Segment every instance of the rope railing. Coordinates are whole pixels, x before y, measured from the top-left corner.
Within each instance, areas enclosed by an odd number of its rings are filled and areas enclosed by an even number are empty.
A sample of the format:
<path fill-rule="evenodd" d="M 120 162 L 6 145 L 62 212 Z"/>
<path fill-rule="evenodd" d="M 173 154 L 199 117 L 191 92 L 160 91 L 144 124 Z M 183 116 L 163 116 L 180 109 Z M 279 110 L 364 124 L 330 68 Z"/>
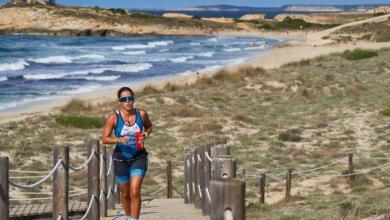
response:
<path fill-rule="evenodd" d="M 108 168 L 106 175 L 107 176 L 109 176 L 111 173 L 112 169 L 113 165 L 112 167 L 113 159 L 112 157 L 109 157 L 110 160 Z"/>
<path fill-rule="evenodd" d="M 234 218 L 233 213 L 231 209 L 225 209 L 224 214 L 224 220 L 234 220 Z"/>
<path fill-rule="evenodd" d="M 90 201 L 87 209 L 85 213 L 79 220 L 85 220 L 90 212 L 92 208 L 92 206 L 95 200 L 95 196 L 96 198 L 95 194 L 93 194 Z"/>
<path fill-rule="evenodd" d="M 80 171 L 86 168 L 87 168 L 87 167 L 89 163 L 92 159 L 94 155 L 94 151 L 93 153 L 92 151 L 89 157 L 84 163 L 79 166 L 76 166 L 69 164 L 69 168 L 74 171 Z"/>
<path fill-rule="evenodd" d="M 33 188 L 39 185 L 44 182 L 52 176 L 57 169 L 62 163 L 62 159 L 59 159 L 56 164 L 53 168 L 48 175 L 47 175 L 42 179 L 32 184 L 25 185 L 13 182 L 10 178 L 9 181 L 10 185 L 14 186 L 15 187 L 27 189 Z"/>

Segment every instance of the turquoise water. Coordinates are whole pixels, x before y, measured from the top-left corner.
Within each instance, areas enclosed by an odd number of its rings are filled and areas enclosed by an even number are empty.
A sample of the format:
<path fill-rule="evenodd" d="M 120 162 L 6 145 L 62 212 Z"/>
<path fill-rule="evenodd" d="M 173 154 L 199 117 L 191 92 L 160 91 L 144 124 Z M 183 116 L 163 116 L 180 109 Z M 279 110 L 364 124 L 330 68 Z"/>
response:
<path fill-rule="evenodd" d="M 193 74 L 198 71 L 210 70 L 241 63 L 272 47 L 279 40 L 254 37 L 207 37 L 147 36 L 126 38 L 116 37 L 62 37 L 40 36 L 0 36 L 0 111 L 9 111 L 16 107 L 42 100 L 48 100 L 55 95 L 67 95 L 71 96 L 125 83 L 131 85 L 138 82 L 151 81 L 157 77 L 162 78 L 175 75 Z"/>

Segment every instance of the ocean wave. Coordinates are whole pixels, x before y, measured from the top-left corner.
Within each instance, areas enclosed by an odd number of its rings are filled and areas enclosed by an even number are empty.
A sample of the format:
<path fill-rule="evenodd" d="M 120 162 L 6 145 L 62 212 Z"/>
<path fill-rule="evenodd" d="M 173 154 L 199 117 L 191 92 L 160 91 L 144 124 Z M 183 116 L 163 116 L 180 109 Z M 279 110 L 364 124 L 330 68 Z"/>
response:
<path fill-rule="evenodd" d="M 265 43 L 264 45 L 260 45 L 255 47 L 247 47 L 243 49 L 245 50 L 253 50 L 264 49 L 268 47 Z"/>
<path fill-rule="evenodd" d="M 216 37 L 208 39 L 209 42 L 218 42 L 218 38 L 214 38 Z"/>
<path fill-rule="evenodd" d="M 206 52 L 197 54 L 197 56 L 206 57 L 212 57 L 213 56 L 215 52 L 211 51 L 212 52 Z"/>
<path fill-rule="evenodd" d="M 139 63 L 135 64 L 129 64 L 113 66 L 108 67 L 96 68 L 84 70 L 75 71 L 68 74 L 71 75 L 87 75 L 91 73 L 94 74 L 99 74 L 103 73 L 107 71 L 122 72 L 140 72 L 146 70 L 147 70 L 153 67 L 153 65 L 148 63 Z"/>
<path fill-rule="evenodd" d="M 160 41 L 148 42 L 148 45 L 155 47 L 158 46 L 165 46 L 175 43 L 171 40 L 167 41 Z"/>
<path fill-rule="evenodd" d="M 181 57 L 169 59 L 171 62 L 176 63 L 181 63 L 185 62 L 190 59 L 194 58 L 194 56 L 188 56 L 184 57 Z"/>
<path fill-rule="evenodd" d="M 4 81 L 9 80 L 7 79 L 9 78 L 5 77 L 0 76 L 0 81 Z"/>
<path fill-rule="evenodd" d="M 48 64 L 58 64 L 65 63 L 63 64 L 70 63 L 71 63 L 76 60 L 85 59 L 104 59 L 105 57 L 101 55 L 97 54 L 87 54 L 89 55 L 71 56 L 51 56 L 42 58 L 30 59 L 28 60 L 35 63 Z"/>
<path fill-rule="evenodd" d="M 87 76 L 82 78 L 88 80 L 101 81 L 114 81 L 118 79 L 119 78 L 121 77 L 117 75 L 113 75 L 115 76 Z"/>
<path fill-rule="evenodd" d="M 171 49 L 163 49 L 159 50 L 159 52 L 166 52 L 170 50 Z"/>
<path fill-rule="evenodd" d="M 126 45 L 116 46 L 112 47 L 113 50 L 124 51 L 122 50 L 131 49 L 141 49 L 154 48 L 155 46 L 144 44 L 132 44 L 130 45 Z"/>
<path fill-rule="evenodd" d="M 66 77 L 69 74 L 63 73 L 44 73 L 40 74 L 24 74 L 23 76 L 25 79 L 36 80 L 55 79 L 58 79 Z"/>
<path fill-rule="evenodd" d="M 232 52 L 241 51 L 241 49 L 239 48 L 225 48 L 227 49 L 223 49 L 223 51 L 228 52 Z"/>
<path fill-rule="evenodd" d="M 201 43 L 195 42 L 190 42 L 190 45 L 195 45 L 193 46 L 197 45 L 201 45 Z"/>
<path fill-rule="evenodd" d="M 122 54 L 129 55 L 145 55 L 146 53 L 146 52 L 142 50 L 140 51 L 134 51 L 122 52 Z"/>
<path fill-rule="evenodd" d="M 84 85 L 82 86 L 75 86 L 64 92 L 64 94 L 72 95 L 77 94 L 83 93 L 90 92 L 98 88 L 102 88 L 100 87 L 103 85 L 95 83 L 97 84 Z"/>
<path fill-rule="evenodd" d="M 15 62 L 11 63 L 6 63 L 0 64 L 0 72 L 3 71 L 14 71 L 23 69 L 27 66 L 29 66 L 29 63 L 22 59 L 20 59 Z"/>
<path fill-rule="evenodd" d="M 18 101 L 5 103 L 0 103 L 0 111 L 8 109 L 10 109 L 24 105 L 34 102 L 48 100 L 51 98 L 49 97 L 36 97 L 34 98 L 26 99 L 22 100 L 18 99 Z"/>

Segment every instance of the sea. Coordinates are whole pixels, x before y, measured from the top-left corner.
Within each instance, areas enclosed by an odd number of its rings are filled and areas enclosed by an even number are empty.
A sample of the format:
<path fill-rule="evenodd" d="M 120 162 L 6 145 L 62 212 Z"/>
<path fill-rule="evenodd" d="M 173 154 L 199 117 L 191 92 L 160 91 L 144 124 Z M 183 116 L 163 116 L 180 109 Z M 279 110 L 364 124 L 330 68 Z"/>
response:
<path fill-rule="evenodd" d="M 257 37 L 227 36 L 150 36 L 128 37 L 71 37 L 37 36 L 13 35 L 15 36 L 0 36 L 0 112 L 9 112 L 58 97 L 78 95 L 112 87 L 117 89 L 118 85 L 134 85 L 138 83 L 143 83 L 178 75 L 195 75 L 196 71 L 201 73 L 208 70 L 215 70 L 225 67 L 245 62 L 272 48 L 281 40 Z"/>

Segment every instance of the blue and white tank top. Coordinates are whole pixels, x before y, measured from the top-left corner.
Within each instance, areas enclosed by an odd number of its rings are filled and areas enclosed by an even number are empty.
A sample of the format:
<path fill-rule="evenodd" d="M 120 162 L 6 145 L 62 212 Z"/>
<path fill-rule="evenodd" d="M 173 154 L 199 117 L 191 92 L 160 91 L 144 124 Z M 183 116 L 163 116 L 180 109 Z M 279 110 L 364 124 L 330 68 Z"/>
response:
<path fill-rule="evenodd" d="M 136 141 L 135 134 L 143 130 L 143 124 L 141 116 L 139 112 L 139 109 L 136 109 L 136 117 L 135 122 L 131 125 L 130 126 L 126 125 L 119 111 L 117 109 L 116 112 L 117 118 L 117 122 L 116 126 L 114 130 L 115 136 L 119 138 L 122 137 L 130 137 L 129 142 L 125 143 L 117 143 L 115 147 L 115 152 L 120 153 L 124 158 L 128 159 L 132 158 L 136 154 L 138 150 L 136 145 Z"/>

